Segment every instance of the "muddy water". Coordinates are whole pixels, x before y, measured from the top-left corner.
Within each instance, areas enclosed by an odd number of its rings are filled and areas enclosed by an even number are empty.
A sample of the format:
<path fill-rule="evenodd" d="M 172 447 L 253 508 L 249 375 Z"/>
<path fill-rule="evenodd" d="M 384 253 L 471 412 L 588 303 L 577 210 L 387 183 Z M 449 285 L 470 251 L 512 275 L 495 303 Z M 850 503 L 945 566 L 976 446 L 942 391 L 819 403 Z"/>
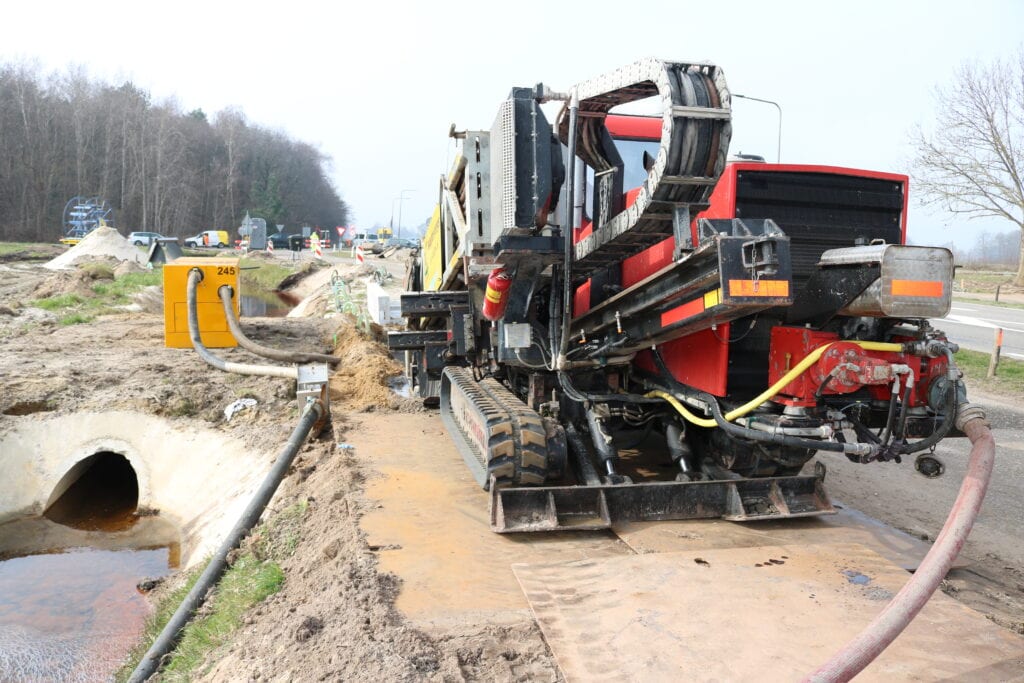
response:
<path fill-rule="evenodd" d="M 140 635 L 151 608 L 136 586 L 142 579 L 165 577 L 178 563 L 181 554 L 177 531 L 167 522 L 152 517 L 114 523 L 118 532 L 73 529 L 44 518 L 24 519 L 0 525 L 0 681 L 108 681 Z"/>
<path fill-rule="evenodd" d="M 240 313 L 242 317 L 284 317 L 299 302 L 294 297 L 282 292 L 252 290 L 241 296 L 240 301 Z"/>

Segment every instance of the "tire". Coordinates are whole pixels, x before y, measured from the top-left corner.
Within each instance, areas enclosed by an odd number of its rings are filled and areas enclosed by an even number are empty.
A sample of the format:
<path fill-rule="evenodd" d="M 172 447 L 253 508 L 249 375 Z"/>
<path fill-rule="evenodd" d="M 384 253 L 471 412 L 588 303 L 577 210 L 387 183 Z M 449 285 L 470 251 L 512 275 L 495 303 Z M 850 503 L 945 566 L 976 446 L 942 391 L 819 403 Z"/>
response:
<path fill-rule="evenodd" d="M 135 240 L 133 244 L 136 246 L 143 246 L 143 242 L 140 240 Z"/>

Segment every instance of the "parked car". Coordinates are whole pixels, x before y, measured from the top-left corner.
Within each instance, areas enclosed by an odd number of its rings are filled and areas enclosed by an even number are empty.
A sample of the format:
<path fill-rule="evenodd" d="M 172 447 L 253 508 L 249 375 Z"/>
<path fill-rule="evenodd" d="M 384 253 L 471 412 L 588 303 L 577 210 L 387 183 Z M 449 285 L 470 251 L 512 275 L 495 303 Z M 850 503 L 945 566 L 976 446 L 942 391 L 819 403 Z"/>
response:
<path fill-rule="evenodd" d="M 274 249 L 289 249 L 289 236 L 282 232 L 278 232 L 267 236 L 267 241 L 273 244 Z"/>
<path fill-rule="evenodd" d="M 387 241 L 387 247 L 394 247 L 396 246 L 401 248 L 416 249 L 420 248 L 420 243 L 418 239 L 400 238 L 392 238 Z"/>
<path fill-rule="evenodd" d="M 208 230 L 200 233 L 194 236 L 188 237 L 184 240 L 184 246 L 189 247 L 225 247 L 229 246 L 229 237 L 227 231 L 221 230 Z"/>
<path fill-rule="evenodd" d="M 132 232 L 127 236 L 128 241 L 137 246 L 149 246 L 156 240 L 161 239 L 163 236 L 155 232 Z"/>

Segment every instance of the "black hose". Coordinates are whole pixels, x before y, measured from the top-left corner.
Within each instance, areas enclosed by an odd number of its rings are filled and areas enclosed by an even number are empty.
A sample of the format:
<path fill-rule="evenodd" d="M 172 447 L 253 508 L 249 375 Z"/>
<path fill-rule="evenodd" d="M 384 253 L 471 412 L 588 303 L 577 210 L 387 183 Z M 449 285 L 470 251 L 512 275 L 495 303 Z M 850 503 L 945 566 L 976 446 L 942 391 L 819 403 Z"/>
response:
<path fill-rule="evenodd" d="M 898 384 L 890 394 L 890 398 L 886 422 L 881 432 L 880 430 L 878 441 L 884 444 L 888 443 L 890 435 L 893 433 L 893 430 L 898 393 Z"/>
<path fill-rule="evenodd" d="M 725 420 L 716 397 L 704 394 L 699 397 L 709 405 L 713 416 L 718 426 L 731 435 L 748 440 L 811 450 L 819 450 L 845 453 L 849 445 L 844 443 L 822 441 L 766 432 L 743 427 Z"/>
<path fill-rule="evenodd" d="M 640 395 L 624 393 L 606 394 L 592 394 L 584 393 L 574 387 L 566 372 L 560 371 L 558 375 L 559 382 L 567 396 L 572 400 L 581 403 L 587 401 L 596 403 L 615 402 L 658 404 L 663 404 L 662 399 L 654 398 L 649 398 Z"/>
<path fill-rule="evenodd" d="M 273 360 L 294 363 L 309 363 L 320 362 L 335 365 L 340 362 L 340 358 L 328 354 L 294 351 L 286 351 L 264 346 L 248 338 L 243 331 L 233 305 L 234 289 L 229 285 L 222 285 L 218 290 L 218 294 L 222 302 L 230 331 L 233 336 L 243 348 L 253 353 Z"/>
<path fill-rule="evenodd" d="M 319 400 L 308 404 L 295 428 L 268 473 L 241 516 L 220 546 L 199 578 L 141 660 L 129 679 L 129 683 L 141 683 L 158 671 L 164 656 L 174 648 L 181 632 L 197 609 L 202 605 L 208 592 L 218 580 L 227 567 L 227 556 L 241 541 L 258 520 L 286 474 L 300 447 L 317 422 L 325 415 L 325 408 Z"/>
<path fill-rule="evenodd" d="M 903 395 L 899 419 L 893 434 L 894 438 L 898 440 L 903 438 L 909 413 L 910 402 L 913 390 L 913 384 L 908 381 Z"/>
<path fill-rule="evenodd" d="M 298 379 L 298 373 L 297 368 L 266 365 L 257 365 L 237 363 L 226 361 L 209 351 L 202 342 L 198 319 L 197 300 L 197 289 L 204 276 L 201 270 L 194 267 L 189 273 L 187 283 L 187 301 L 188 327 L 191 341 L 196 351 L 202 359 L 210 365 L 220 370 L 248 375 L 273 376 L 291 379 Z"/>
<path fill-rule="evenodd" d="M 943 439 L 950 431 L 954 423 L 957 411 L 957 405 L 956 401 L 958 388 L 962 385 L 962 379 L 955 382 L 949 382 L 950 386 L 947 390 L 947 400 L 944 408 L 945 412 L 942 424 L 930 436 L 910 444 L 905 444 L 899 449 L 901 453 L 910 454 L 929 449 Z"/>

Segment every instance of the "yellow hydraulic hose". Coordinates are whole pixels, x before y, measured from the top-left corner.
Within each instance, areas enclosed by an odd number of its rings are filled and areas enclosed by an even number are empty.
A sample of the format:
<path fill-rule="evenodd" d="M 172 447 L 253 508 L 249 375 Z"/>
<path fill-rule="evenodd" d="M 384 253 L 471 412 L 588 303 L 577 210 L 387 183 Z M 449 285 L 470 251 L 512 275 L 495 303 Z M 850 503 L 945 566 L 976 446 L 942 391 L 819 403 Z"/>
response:
<path fill-rule="evenodd" d="M 725 414 L 724 418 L 728 421 L 732 421 L 749 413 L 766 401 L 774 396 L 817 361 L 836 341 L 815 349 L 771 386 L 752 400 Z M 713 419 L 697 417 L 671 395 L 662 391 L 651 391 L 644 396 L 652 398 L 661 398 L 670 404 L 686 420 L 698 426 L 707 427 L 716 427 L 717 423 Z M 867 351 L 903 352 L 903 344 L 894 343 L 861 341 L 850 341 Z"/>

